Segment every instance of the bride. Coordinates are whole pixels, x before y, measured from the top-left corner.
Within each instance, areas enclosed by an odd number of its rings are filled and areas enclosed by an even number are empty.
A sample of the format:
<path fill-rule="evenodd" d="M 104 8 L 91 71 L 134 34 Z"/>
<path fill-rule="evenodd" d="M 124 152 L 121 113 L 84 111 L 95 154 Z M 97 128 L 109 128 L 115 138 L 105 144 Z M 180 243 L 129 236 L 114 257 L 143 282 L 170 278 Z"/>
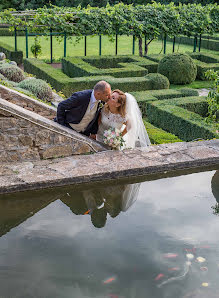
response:
<path fill-rule="evenodd" d="M 125 145 L 123 145 L 122 149 L 128 148 L 143 147 L 149 146 L 151 143 L 145 128 L 142 118 L 141 112 L 138 106 L 136 99 L 129 93 L 125 93 L 118 89 L 115 89 L 112 93 L 111 97 L 105 105 L 100 114 L 98 123 L 99 125 L 96 140 L 103 143 L 104 131 L 112 127 L 113 128 L 119 129 L 122 133 L 123 138 L 125 142 Z"/>

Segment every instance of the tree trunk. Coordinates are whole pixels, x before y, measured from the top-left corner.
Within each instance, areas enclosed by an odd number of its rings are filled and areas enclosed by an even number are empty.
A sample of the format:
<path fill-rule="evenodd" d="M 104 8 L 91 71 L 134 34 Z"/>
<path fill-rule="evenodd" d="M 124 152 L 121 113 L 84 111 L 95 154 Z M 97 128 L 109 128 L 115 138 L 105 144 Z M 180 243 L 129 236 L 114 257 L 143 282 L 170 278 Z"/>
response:
<path fill-rule="evenodd" d="M 149 44 L 145 43 L 144 56 L 147 56 L 148 50 L 148 45 Z"/>
<path fill-rule="evenodd" d="M 139 38 L 139 56 L 143 57 L 141 56 L 143 56 L 142 45 L 142 38 Z"/>

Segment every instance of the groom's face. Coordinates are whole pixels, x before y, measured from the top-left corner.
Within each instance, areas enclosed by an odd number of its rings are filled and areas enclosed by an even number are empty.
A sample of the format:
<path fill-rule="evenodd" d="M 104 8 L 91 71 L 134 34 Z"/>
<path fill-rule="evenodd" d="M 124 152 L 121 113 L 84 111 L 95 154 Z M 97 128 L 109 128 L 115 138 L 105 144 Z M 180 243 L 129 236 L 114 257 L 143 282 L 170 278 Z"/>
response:
<path fill-rule="evenodd" d="M 106 102 L 110 99 L 111 95 L 111 87 L 109 86 L 107 86 L 104 92 L 98 92 L 96 97 L 96 99 L 101 100 L 105 102 Z"/>

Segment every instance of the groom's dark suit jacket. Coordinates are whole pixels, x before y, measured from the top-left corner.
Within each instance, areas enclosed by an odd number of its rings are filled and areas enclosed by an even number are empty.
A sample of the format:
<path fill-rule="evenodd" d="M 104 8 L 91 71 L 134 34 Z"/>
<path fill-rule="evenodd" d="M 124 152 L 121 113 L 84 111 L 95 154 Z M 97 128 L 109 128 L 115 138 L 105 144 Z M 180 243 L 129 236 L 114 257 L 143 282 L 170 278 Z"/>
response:
<path fill-rule="evenodd" d="M 85 114 L 89 104 L 92 92 L 92 90 L 83 90 L 85 91 L 81 91 L 73 93 L 70 98 L 67 99 L 59 103 L 57 110 L 57 114 L 56 121 L 60 124 L 68 127 L 70 128 L 72 127 L 68 124 L 70 123 L 75 124 L 81 123 L 80 122 Z M 100 111 L 99 104 L 97 110 L 93 119 L 88 125 L 84 132 L 82 133 L 88 136 L 91 134 L 96 134 L 98 129 L 98 118 Z"/>

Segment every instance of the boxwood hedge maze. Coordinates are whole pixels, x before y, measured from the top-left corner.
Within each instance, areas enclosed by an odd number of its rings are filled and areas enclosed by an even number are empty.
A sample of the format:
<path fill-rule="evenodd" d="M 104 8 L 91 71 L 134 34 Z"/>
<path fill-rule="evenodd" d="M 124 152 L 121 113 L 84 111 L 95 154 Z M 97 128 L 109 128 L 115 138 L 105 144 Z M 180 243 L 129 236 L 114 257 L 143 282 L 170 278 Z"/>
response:
<path fill-rule="evenodd" d="M 198 95 L 198 91 L 190 88 L 173 89 L 169 89 L 169 82 L 165 77 L 159 74 L 153 76 L 147 73 L 156 73 L 159 60 L 162 59 L 162 55 L 154 55 L 146 57 L 125 56 L 77 57 L 62 58 L 62 69 L 54 68 L 50 65 L 38 59 L 24 59 L 24 69 L 49 83 L 58 91 L 62 91 L 67 98 L 74 92 L 85 89 L 91 89 L 100 80 L 105 80 L 111 84 L 112 89 L 120 89 L 126 92 L 132 93 L 136 98 L 141 109 L 145 125 L 152 143 L 158 144 L 163 143 L 185 141 L 190 141 L 198 139 L 206 139 L 219 138 L 217 133 L 215 124 L 205 122 L 208 108 L 206 98 Z M 208 69 L 219 69 L 219 58 L 209 54 L 192 53 L 191 56 L 195 61 L 198 70 L 197 77 L 204 80 L 204 72 Z"/>

